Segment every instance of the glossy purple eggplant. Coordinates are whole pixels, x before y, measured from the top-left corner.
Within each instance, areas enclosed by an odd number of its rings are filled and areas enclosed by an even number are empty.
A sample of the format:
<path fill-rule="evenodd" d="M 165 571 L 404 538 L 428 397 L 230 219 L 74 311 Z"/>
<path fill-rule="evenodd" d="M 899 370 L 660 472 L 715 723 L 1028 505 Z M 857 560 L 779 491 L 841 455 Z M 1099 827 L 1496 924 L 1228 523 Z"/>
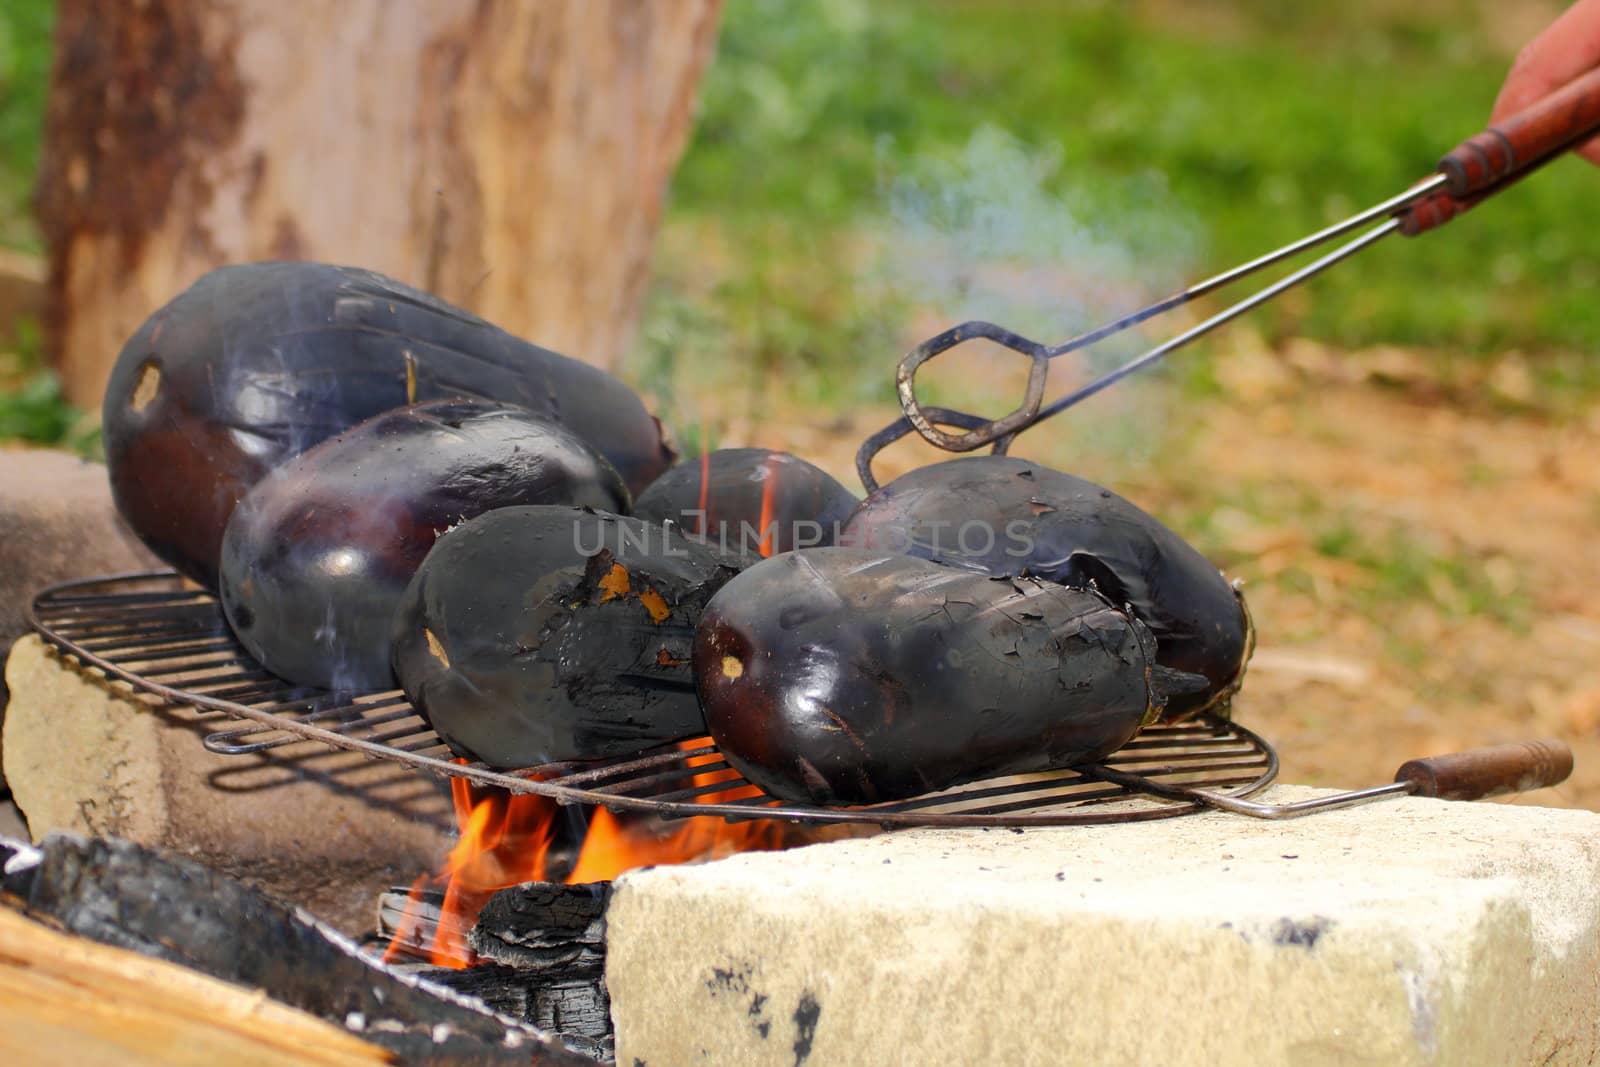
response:
<path fill-rule="evenodd" d="M 234 511 L 223 539 L 220 598 L 236 636 L 266 668 L 295 684 L 355 691 L 392 688 L 391 631 L 396 606 L 417 568 L 444 530 L 495 508 L 533 504 L 571 504 L 615 510 L 627 508 L 628 492 L 612 465 L 569 430 L 522 409 L 475 400 L 446 400 L 385 412 L 292 458 L 258 483 Z"/>
<path fill-rule="evenodd" d="M 1168 718 L 1187 718 L 1203 710 L 1223 711 L 1241 683 L 1254 639 L 1242 596 L 1197 550 L 1150 515 L 1106 488 L 1027 460 L 999 455 L 957 458 L 909 472 L 870 495 L 847 523 L 840 544 L 899 552 L 992 575 L 1032 575 L 1075 588 L 1094 588 L 1119 605 L 1125 605 L 1155 634 L 1161 666 L 1205 677 L 1209 684 L 1196 692 L 1174 695 L 1167 708 Z"/>
<path fill-rule="evenodd" d="M 635 499 L 634 515 L 653 521 L 670 521 L 724 550 L 759 556 L 805 547 L 830 546 L 859 501 L 857 497 L 825 471 L 791 454 L 759 448 L 721 449 L 686 461 L 666 472 Z"/>
<path fill-rule="evenodd" d="M 419 402 L 456 397 L 516 404 L 571 429 L 612 462 L 632 491 L 644 488 L 669 466 L 674 456 L 635 392 L 602 370 L 528 343 L 435 297 L 370 271 L 305 262 L 266 262 L 225 267 L 212 271 L 151 316 L 124 346 L 111 375 L 103 405 L 104 436 L 114 501 L 133 529 L 156 554 L 193 579 L 215 589 L 221 540 L 230 513 L 249 487 L 286 459 L 381 412 Z"/>
<path fill-rule="evenodd" d="M 1153 666 L 1154 642 L 1145 627 L 1099 594 L 1032 579 L 997 579 L 895 553 L 821 547 L 779 555 L 753 566 L 726 584 L 705 609 L 694 646 L 694 670 L 709 730 L 729 763 L 775 798 L 829 805 L 870 803 L 902 799 L 980 778 L 1079 764 L 1097 759 L 1125 744 L 1157 711 L 1164 698 Z"/>
<path fill-rule="evenodd" d="M 506 769 L 634 754 L 661 743 L 705 731 L 688 659 L 703 605 L 737 572 L 740 562 L 687 537 L 679 528 L 573 508 L 521 507 L 492 511 L 444 535 L 418 570 L 395 617 L 394 666 L 405 693 L 457 754 Z"/>

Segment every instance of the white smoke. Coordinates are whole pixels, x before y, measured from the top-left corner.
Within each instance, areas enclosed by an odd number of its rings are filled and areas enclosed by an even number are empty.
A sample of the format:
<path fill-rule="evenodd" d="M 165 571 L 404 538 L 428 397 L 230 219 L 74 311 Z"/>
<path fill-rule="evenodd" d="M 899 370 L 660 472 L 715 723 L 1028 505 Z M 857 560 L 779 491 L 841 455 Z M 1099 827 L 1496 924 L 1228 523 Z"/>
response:
<path fill-rule="evenodd" d="M 983 126 L 954 154 L 885 164 L 884 193 L 886 204 L 880 270 L 884 284 L 923 309 L 927 335 L 970 318 L 987 320 L 1050 346 L 1176 291 L 1197 276 L 1201 230 L 1173 201 L 1163 175 L 1148 171 L 1117 183 L 1077 178 L 1060 147 L 1032 147 L 996 126 Z M 1035 435 L 1078 437 L 1073 428 L 1092 423 L 1096 447 L 1140 451 L 1150 444 L 1149 422 L 1160 417 L 1161 398 L 1137 377 L 1034 430 Z M 1181 329 L 1184 317 L 1168 315 L 1057 362 L 1051 376 L 1050 396 L 1122 362 Z"/>

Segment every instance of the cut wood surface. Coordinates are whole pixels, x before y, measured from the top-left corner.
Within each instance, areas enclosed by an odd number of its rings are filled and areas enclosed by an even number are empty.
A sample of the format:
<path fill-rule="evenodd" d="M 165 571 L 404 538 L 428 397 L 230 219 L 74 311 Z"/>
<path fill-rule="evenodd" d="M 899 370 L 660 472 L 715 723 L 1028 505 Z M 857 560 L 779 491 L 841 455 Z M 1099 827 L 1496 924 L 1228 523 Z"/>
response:
<path fill-rule="evenodd" d="M 265 996 L 171 964 L 53 930 L 6 908 L 0 908 L 0 1063 L 36 1065 L 141 1064 L 334 1065 L 395 1063 L 389 1053 L 313 1016 L 272 1001 Z"/>
<path fill-rule="evenodd" d="M 543 0 L 352 0 L 334 5 L 231 0 L 196 5 L 185 0 L 60 0 L 40 183 L 39 216 L 50 250 L 51 337 L 69 395 L 80 405 L 97 405 L 116 351 L 148 314 L 213 266 L 255 259 L 313 259 L 367 267 L 436 293 L 529 340 L 600 365 L 614 365 L 632 330 L 669 175 L 687 139 L 696 85 L 711 52 L 721 0 Z"/>

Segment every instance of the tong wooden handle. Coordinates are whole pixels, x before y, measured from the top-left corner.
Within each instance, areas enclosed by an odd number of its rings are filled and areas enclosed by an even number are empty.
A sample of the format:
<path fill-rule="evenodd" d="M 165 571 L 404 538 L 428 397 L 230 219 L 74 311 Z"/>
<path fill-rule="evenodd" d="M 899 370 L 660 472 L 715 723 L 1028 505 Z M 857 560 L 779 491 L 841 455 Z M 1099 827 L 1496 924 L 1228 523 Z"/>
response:
<path fill-rule="evenodd" d="M 1452 800 L 1474 800 L 1511 793 L 1523 792 L 1558 784 L 1572 774 L 1574 754 L 1565 743 L 1556 739 L 1537 740 L 1472 749 L 1463 752 L 1408 761 L 1396 771 L 1395 781 L 1412 785 L 1414 795 Z"/>
<path fill-rule="evenodd" d="M 1401 232 L 1412 237 L 1437 227 L 1600 132 L 1600 69 L 1596 69 L 1494 126 L 1465 140 L 1441 160 L 1436 170 L 1448 179 L 1445 188 L 1428 195 L 1401 215 Z"/>

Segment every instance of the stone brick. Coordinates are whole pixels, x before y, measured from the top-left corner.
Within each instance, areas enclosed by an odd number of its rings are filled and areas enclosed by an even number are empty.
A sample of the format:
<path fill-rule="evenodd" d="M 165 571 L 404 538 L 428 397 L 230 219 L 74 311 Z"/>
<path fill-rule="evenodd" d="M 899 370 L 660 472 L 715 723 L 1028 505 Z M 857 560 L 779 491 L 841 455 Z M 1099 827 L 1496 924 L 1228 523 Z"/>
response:
<path fill-rule="evenodd" d="M 794 1065 L 973 1063 L 1578 1064 L 1600 1057 L 1600 813 L 1489 803 L 1469 804 L 1407 798 L 1280 823 L 1213 813 L 1151 823 L 1014 832 L 921 830 L 692 866 L 638 870 L 620 878 L 608 914 L 608 966 L 620 1063 Z M 1311 792 L 1281 788 L 1280 800 Z"/>
<path fill-rule="evenodd" d="M 122 524 L 112 505 L 105 467 L 59 451 L 0 449 L 0 666 L 6 649 L 28 629 L 25 612 L 34 592 L 47 585 L 74 578 L 154 568 L 161 566 Z M 5 683 L 0 679 L 0 716 L 3 720 L 7 696 Z M 0 775 L 0 792 L 6 787 Z"/>
<path fill-rule="evenodd" d="M 378 893 L 438 866 L 453 840 L 453 819 L 444 786 L 432 776 L 307 741 L 252 755 L 224 756 L 205 750 L 200 739 L 218 720 L 202 721 L 193 709 L 160 706 L 57 655 L 32 634 L 16 643 L 6 668 L 13 699 L 4 726 L 3 758 L 16 800 L 36 841 L 55 828 L 99 836 L 115 835 L 187 855 L 298 905 L 354 935 L 373 928 Z"/>

